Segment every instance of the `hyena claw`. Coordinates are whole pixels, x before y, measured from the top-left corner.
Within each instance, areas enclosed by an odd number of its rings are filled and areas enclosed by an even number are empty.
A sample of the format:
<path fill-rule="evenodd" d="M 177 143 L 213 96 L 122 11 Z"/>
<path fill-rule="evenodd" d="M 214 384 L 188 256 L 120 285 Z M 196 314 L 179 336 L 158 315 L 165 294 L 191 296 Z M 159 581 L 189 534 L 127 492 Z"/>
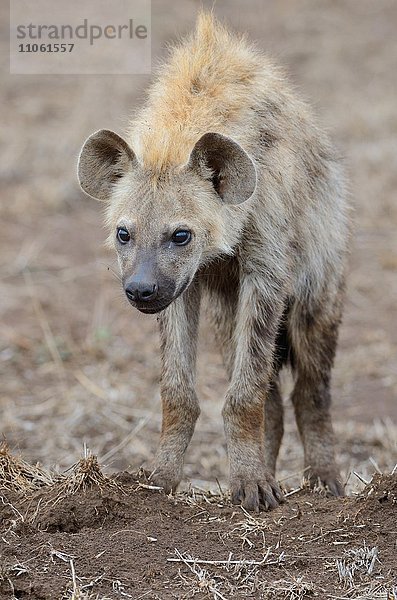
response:
<path fill-rule="evenodd" d="M 338 497 L 343 497 L 345 494 L 343 485 L 339 474 L 336 470 L 322 470 L 313 470 L 309 472 L 308 477 L 310 486 L 313 488 L 319 485 L 323 486 L 328 494 L 328 495 Z"/>
<path fill-rule="evenodd" d="M 284 496 L 278 484 L 273 477 L 268 475 L 264 476 L 247 479 L 242 477 L 231 478 L 231 499 L 232 503 L 241 505 L 248 511 L 257 512 L 276 508 L 277 506 L 285 501 Z"/>

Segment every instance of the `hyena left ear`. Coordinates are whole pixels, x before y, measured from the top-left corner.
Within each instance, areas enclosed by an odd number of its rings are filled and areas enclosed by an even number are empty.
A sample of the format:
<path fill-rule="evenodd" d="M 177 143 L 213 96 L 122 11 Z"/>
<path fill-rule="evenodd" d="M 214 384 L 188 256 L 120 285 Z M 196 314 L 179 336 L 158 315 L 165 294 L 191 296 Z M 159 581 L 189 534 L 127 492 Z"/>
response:
<path fill-rule="evenodd" d="M 125 174 L 130 170 L 136 162 L 135 154 L 126 141 L 112 131 L 108 130 L 100 130 L 88 137 L 85 142 L 80 153 L 78 164 L 78 177 L 80 185 L 83 191 L 92 197 L 101 200 L 107 200 L 111 193 L 113 185 Z"/>
<path fill-rule="evenodd" d="M 206 178 L 210 176 L 215 189 L 225 203 L 234 204 L 239 204 L 249 199 L 255 191 L 257 178 L 256 169 L 252 160 L 239 144 L 227 137 L 217 133 L 210 132 L 203 135 L 194 146 L 189 159 L 188 166 Z"/>

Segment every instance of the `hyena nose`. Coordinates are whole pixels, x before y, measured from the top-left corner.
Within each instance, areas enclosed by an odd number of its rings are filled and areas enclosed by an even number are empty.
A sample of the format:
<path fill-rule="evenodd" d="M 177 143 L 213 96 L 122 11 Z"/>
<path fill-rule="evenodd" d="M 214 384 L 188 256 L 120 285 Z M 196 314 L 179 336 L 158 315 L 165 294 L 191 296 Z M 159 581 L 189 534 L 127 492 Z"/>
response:
<path fill-rule="evenodd" d="M 158 286 L 153 283 L 144 282 L 140 280 L 130 279 L 125 288 L 125 292 L 127 296 L 131 301 L 140 302 L 146 302 L 153 301 L 157 297 L 158 293 Z"/>

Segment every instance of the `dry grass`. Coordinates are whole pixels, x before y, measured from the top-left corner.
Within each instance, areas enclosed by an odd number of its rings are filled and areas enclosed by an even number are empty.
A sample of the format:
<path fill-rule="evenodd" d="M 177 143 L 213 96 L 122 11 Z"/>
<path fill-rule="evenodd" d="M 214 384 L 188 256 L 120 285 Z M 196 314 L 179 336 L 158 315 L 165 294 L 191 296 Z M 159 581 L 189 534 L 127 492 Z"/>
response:
<path fill-rule="evenodd" d="M 30 492 L 44 486 L 48 486 L 52 485 L 58 476 L 44 469 L 37 464 L 32 466 L 19 456 L 16 456 L 11 453 L 7 444 L 3 441 L 0 445 L 0 488 L 6 490 L 10 490 L 21 493 L 25 493 Z"/>
<path fill-rule="evenodd" d="M 121 489 L 115 481 L 105 476 L 99 464 L 97 456 L 93 455 L 85 445 L 83 457 L 80 460 L 67 470 L 64 473 L 63 481 L 59 487 L 60 491 L 60 496 L 68 496 L 73 495 L 80 491 L 84 491 L 94 486 L 98 487 L 100 490 L 111 487 L 115 489 Z"/>
<path fill-rule="evenodd" d="M 358 548 L 354 548 L 346 550 L 342 559 L 337 560 L 336 564 L 340 581 L 345 587 L 350 588 L 354 587 L 355 583 L 372 576 L 375 568 L 380 562 L 378 558 L 378 547 L 369 548 L 365 546 Z"/>
<path fill-rule="evenodd" d="M 241 539 L 242 550 L 244 547 L 253 548 L 257 547 L 261 548 L 265 548 L 266 544 L 266 533 L 271 527 L 269 519 L 257 516 L 248 512 L 242 508 L 243 513 L 245 518 L 235 524 L 227 534 L 228 537 L 236 537 Z"/>
<path fill-rule="evenodd" d="M 397 582 L 394 574 L 392 573 L 388 576 L 382 575 L 381 563 L 379 556 L 378 546 L 368 547 L 364 542 L 363 546 L 346 550 L 342 558 L 336 561 L 336 566 L 340 583 L 346 590 L 343 595 L 329 596 L 332 598 L 343 600 L 350 598 L 356 600 L 396 600 L 397 596 Z"/>
<path fill-rule="evenodd" d="M 279 580 L 269 583 L 263 594 L 263 600 L 300 600 L 307 597 L 317 595 L 319 590 L 315 587 L 313 583 L 308 583 L 304 581 L 303 577 L 299 577 L 288 580 Z"/>
<path fill-rule="evenodd" d="M 392 585 L 387 587 L 381 583 L 373 583 L 368 586 L 364 586 L 356 587 L 346 594 L 348 595 L 342 595 L 330 594 L 326 596 L 332 600 L 397 600 L 397 587 Z"/>
<path fill-rule="evenodd" d="M 90 589 L 86 588 L 92 588 L 93 583 L 83 586 L 80 585 L 77 580 L 74 564 L 72 559 L 70 559 L 70 567 L 72 582 L 72 588 L 62 600 L 111 600 L 111 598 L 92 593 Z"/>
<path fill-rule="evenodd" d="M 93 486 L 97 486 L 101 490 L 105 488 L 122 489 L 114 479 L 105 476 L 99 464 L 97 456 L 93 455 L 85 445 L 83 455 L 79 461 L 63 472 L 50 472 L 38 465 L 31 465 L 19 456 L 11 453 L 7 444 L 3 442 L 0 446 L 0 489 L 16 492 L 22 494 L 35 491 L 43 487 L 50 488 L 57 482 L 61 496 L 69 496 L 85 490 Z"/>
<path fill-rule="evenodd" d="M 254 592 L 263 592 L 268 584 L 258 575 L 262 570 L 271 565 L 282 565 L 284 560 L 284 554 L 275 555 L 269 547 L 266 552 L 260 560 L 254 560 L 234 559 L 231 553 L 225 560 L 211 560 L 199 558 L 194 558 L 188 554 L 175 550 L 176 558 L 168 558 L 168 562 L 179 562 L 186 566 L 191 576 L 179 570 L 179 576 L 184 586 L 191 588 L 184 597 L 192 597 L 199 592 L 206 593 L 216 600 L 227 600 L 225 593 L 229 597 L 251 597 Z"/>

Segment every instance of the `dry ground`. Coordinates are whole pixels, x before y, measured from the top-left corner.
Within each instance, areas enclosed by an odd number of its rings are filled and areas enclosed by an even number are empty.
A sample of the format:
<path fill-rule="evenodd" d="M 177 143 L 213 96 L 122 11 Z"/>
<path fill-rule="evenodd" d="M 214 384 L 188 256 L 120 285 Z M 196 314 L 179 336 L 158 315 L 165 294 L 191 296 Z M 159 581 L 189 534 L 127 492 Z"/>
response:
<path fill-rule="evenodd" d="M 158 341 L 155 318 L 141 315 L 126 304 L 114 274 L 115 260 L 104 251 L 101 206 L 80 194 L 75 178 L 75 162 L 83 139 L 94 130 L 106 127 L 122 132 L 135 105 L 141 101 L 148 77 L 92 76 L 87 77 L 7 76 L 7 13 L 1 5 L 2 111 L 0 181 L 1 198 L 0 275 L 0 398 L 1 430 L 15 454 L 21 452 L 26 460 L 62 470 L 77 461 L 86 442 L 109 472 L 148 466 L 155 450 L 160 422 Z M 239 30 L 245 30 L 288 69 L 295 84 L 308 97 L 346 156 L 355 208 L 356 233 L 351 259 L 346 310 L 334 376 L 334 413 L 339 459 L 349 492 L 360 492 L 364 485 L 353 471 L 366 481 L 376 469 L 389 473 L 396 463 L 397 415 L 397 205 L 395 195 L 397 180 L 397 0 L 251 0 L 245 3 L 218 0 L 215 12 Z M 185 488 L 190 481 L 204 489 L 217 489 L 216 479 L 226 489 L 227 464 L 220 412 L 227 380 L 208 325 L 202 327 L 198 390 L 202 403 L 202 415 L 187 456 Z M 176 2 L 153 0 L 153 56 L 162 56 L 165 42 L 190 29 L 200 3 L 192 0 Z M 292 488 L 299 482 L 302 456 L 287 399 L 287 429 L 278 472 Z M 136 506 L 156 509 L 159 501 L 139 492 Z M 135 587 L 111 591 L 110 598 L 139 597 Z M 199 555 L 191 537 L 178 550 Z M 374 543 L 361 534 L 356 543 Z M 173 503 L 160 508 L 173 515 Z M 279 514 L 292 515 L 292 503 Z M 197 577 L 185 568 L 182 576 Z M 167 574 L 166 562 L 157 567 Z M 46 594 L 32 598 L 59 598 Z M 291 383 L 285 378 L 286 396 Z"/>
<path fill-rule="evenodd" d="M 251 515 L 237 507 L 231 507 L 226 496 L 194 492 L 177 494 L 174 498 L 166 497 L 143 477 L 123 472 L 109 479 L 104 476 L 95 457 L 88 454 L 65 475 L 56 476 L 30 466 L 10 454 L 4 446 L 0 450 L 0 491 L 2 523 L 0 545 L 3 560 L 0 572 L 0 598 L 42 600 L 107 600 L 115 598 L 184 599 L 189 598 L 223 600 L 234 598 L 260 598 L 264 600 L 298 600 L 306 597 L 328 599 L 397 600 L 396 548 L 397 474 L 385 476 L 376 475 L 358 498 L 330 499 L 321 494 L 303 489 L 288 492 L 288 503 L 266 515 Z"/>

